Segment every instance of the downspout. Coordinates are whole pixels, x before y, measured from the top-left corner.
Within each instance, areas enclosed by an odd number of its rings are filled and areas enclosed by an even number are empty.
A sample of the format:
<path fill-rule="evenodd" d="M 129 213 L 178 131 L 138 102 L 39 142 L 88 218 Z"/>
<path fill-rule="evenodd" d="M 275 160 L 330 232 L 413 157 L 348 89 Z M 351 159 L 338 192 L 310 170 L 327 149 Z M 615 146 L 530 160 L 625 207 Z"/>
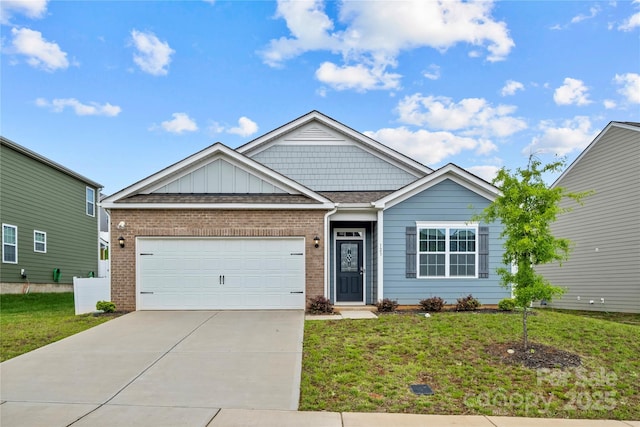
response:
<path fill-rule="evenodd" d="M 324 296 L 329 299 L 330 295 L 329 289 L 330 283 L 329 279 L 330 275 L 330 265 L 329 261 L 330 247 L 330 241 L 331 239 L 330 234 L 329 217 L 334 214 L 335 214 L 338 209 L 339 204 L 336 202 L 334 209 L 326 213 L 324 217 L 324 237 L 325 241 L 324 260 Z"/>
<path fill-rule="evenodd" d="M 383 249 L 384 239 L 383 241 L 384 227 L 383 212 L 384 208 L 377 206 L 376 207 L 380 209 L 377 212 L 377 246 L 378 244 L 377 253 L 377 261 L 378 259 L 377 268 L 377 296 L 379 302 L 384 298 L 384 258 Z"/>

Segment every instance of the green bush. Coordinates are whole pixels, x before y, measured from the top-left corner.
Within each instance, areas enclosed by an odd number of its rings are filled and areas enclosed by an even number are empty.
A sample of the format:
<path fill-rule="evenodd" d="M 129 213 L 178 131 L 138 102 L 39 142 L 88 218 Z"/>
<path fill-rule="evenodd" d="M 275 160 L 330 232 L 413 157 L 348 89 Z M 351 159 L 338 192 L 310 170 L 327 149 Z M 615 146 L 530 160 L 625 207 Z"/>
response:
<path fill-rule="evenodd" d="M 505 298 L 500 301 L 499 300 L 498 306 L 499 310 L 504 311 L 512 311 L 515 309 L 516 303 L 515 305 L 515 300 L 511 298 Z"/>
<path fill-rule="evenodd" d="M 398 306 L 399 305 L 397 301 L 389 299 L 390 298 L 385 298 L 377 303 L 376 305 L 379 312 L 395 312 Z"/>
<path fill-rule="evenodd" d="M 110 313 L 115 312 L 116 308 L 116 306 L 113 302 L 107 301 L 98 301 L 96 304 L 96 309 L 105 313 Z"/>
<path fill-rule="evenodd" d="M 440 312 L 446 302 L 442 298 L 438 297 L 429 297 L 431 298 L 424 299 L 419 302 L 420 305 L 423 310 L 429 312 Z"/>
<path fill-rule="evenodd" d="M 481 305 L 479 301 L 470 294 L 468 296 L 459 298 L 457 300 L 456 311 L 473 311 L 477 309 Z"/>
<path fill-rule="evenodd" d="M 330 300 L 320 295 L 309 299 L 308 308 L 308 312 L 314 314 L 329 314 L 333 313 L 333 306 L 330 301 Z"/>

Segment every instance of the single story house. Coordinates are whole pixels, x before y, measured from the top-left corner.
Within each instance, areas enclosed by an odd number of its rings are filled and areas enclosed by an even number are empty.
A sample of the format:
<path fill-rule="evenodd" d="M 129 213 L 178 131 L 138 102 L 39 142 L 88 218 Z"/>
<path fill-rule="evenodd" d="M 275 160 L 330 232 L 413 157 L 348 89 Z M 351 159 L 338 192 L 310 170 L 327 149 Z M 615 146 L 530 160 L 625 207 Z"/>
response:
<path fill-rule="evenodd" d="M 640 175 L 640 122 L 609 122 L 602 131 L 568 168 L 561 175 L 552 186 L 561 187 L 570 192 L 594 191 L 592 195 L 584 199 L 584 205 L 578 206 L 570 200 L 563 200 L 561 206 L 572 210 L 560 215 L 551 228 L 555 236 L 571 239 L 573 249 L 567 262 L 538 266 L 537 270 L 555 285 L 565 288 L 567 293 L 548 304 L 553 307 L 567 309 L 640 313 L 640 238 Z"/>
<path fill-rule="evenodd" d="M 493 185 L 453 164 L 434 170 L 374 140 L 315 110 L 233 150 L 218 142 L 104 199 L 102 205 L 111 212 L 111 296 L 120 310 L 207 309 L 302 309 L 310 297 L 325 296 L 336 304 L 365 305 L 389 298 L 408 305 L 436 295 L 451 303 L 471 293 L 484 304 L 494 304 L 511 293 L 500 285 L 495 269 L 502 264 L 501 224 L 481 224 L 470 221 L 472 215 L 487 206 L 500 193 Z"/>

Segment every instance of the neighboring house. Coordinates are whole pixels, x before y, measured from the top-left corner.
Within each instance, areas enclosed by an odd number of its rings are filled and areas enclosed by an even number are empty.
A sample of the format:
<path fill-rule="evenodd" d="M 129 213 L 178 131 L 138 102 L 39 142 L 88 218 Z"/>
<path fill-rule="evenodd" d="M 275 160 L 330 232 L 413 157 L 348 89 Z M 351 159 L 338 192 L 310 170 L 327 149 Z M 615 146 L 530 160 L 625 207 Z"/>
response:
<path fill-rule="evenodd" d="M 495 270 L 502 262 L 501 226 L 471 223 L 470 218 L 490 203 L 499 191 L 487 182 L 450 163 L 436 171 L 320 113 L 313 111 L 234 150 L 219 142 L 104 199 L 103 206 L 111 212 L 111 267 L 112 299 L 120 309 L 199 309 L 304 308 L 306 300 L 322 294 L 337 304 L 372 304 L 386 297 L 404 304 L 417 304 L 422 299 L 437 295 L 454 304 L 457 298 L 472 294 L 484 304 L 495 304 L 511 292 L 501 287 Z"/>
<path fill-rule="evenodd" d="M 108 278 L 110 275 L 110 264 L 109 260 L 110 244 L 110 220 L 108 212 L 103 207 L 99 207 L 99 250 L 98 277 Z M 100 201 L 106 197 L 102 194 L 100 194 Z"/>
<path fill-rule="evenodd" d="M 554 183 L 552 187 L 561 187 L 570 192 L 594 191 L 593 195 L 585 198 L 583 206 L 577 206 L 575 202 L 564 200 L 561 206 L 574 208 L 570 212 L 560 215 L 551 228 L 555 236 L 571 239 L 573 248 L 568 261 L 538 267 L 537 270 L 555 285 L 566 288 L 567 292 L 560 298 L 550 303 L 553 307 L 571 309 L 640 313 L 640 123 L 611 122 Z"/>
<path fill-rule="evenodd" d="M 99 249 L 98 236 L 98 223 L 99 219 L 97 199 L 101 185 L 78 174 L 4 137 L 0 137 L 1 146 L 0 161 L 0 218 L 2 225 L 2 241 L 0 271 L 0 282 L 5 293 L 32 291 L 70 291 L 74 276 L 85 277 L 97 274 Z"/>

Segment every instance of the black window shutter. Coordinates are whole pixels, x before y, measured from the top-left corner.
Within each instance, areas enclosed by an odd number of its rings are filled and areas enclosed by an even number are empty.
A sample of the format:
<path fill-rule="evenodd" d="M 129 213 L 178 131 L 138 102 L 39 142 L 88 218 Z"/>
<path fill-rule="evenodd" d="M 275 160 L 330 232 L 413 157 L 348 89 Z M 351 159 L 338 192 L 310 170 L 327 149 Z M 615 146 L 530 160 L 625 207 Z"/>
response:
<path fill-rule="evenodd" d="M 478 272 L 479 278 L 489 278 L 489 226 L 480 226 L 478 232 L 479 230 L 478 239 L 478 249 L 479 261 Z"/>
<path fill-rule="evenodd" d="M 417 227 L 406 227 L 406 278 L 416 278 L 417 276 L 416 257 L 417 259 Z"/>

